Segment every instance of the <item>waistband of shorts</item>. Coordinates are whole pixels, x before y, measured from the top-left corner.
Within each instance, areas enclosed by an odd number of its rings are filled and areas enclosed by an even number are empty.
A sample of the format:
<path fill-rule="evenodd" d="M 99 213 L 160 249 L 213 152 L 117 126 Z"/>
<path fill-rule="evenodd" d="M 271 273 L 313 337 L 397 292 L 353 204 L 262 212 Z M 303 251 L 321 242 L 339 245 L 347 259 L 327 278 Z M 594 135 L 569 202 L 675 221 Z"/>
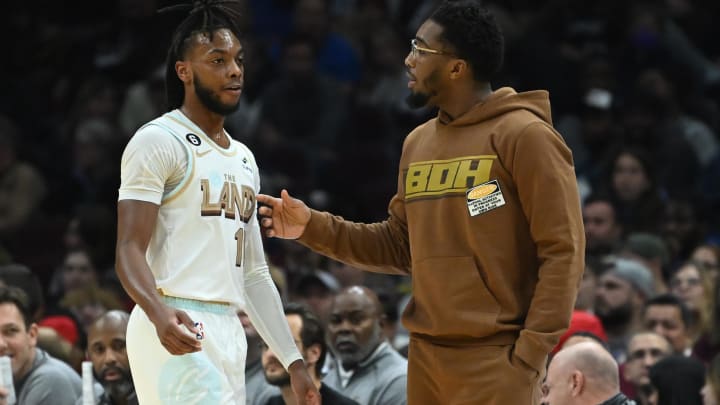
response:
<path fill-rule="evenodd" d="M 178 309 L 198 311 L 201 312 L 206 312 L 221 315 L 234 315 L 235 313 L 234 308 L 228 303 L 203 301 L 167 295 L 162 294 L 163 301 L 170 306 Z"/>

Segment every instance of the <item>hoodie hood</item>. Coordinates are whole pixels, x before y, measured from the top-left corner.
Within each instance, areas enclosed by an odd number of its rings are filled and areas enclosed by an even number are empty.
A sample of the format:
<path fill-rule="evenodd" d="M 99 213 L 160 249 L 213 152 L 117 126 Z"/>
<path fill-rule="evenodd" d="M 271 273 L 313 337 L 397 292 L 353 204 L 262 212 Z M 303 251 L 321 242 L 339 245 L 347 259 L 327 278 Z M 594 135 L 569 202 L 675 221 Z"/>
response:
<path fill-rule="evenodd" d="M 516 110 L 526 110 L 532 113 L 545 122 L 552 125 L 551 109 L 548 92 L 543 90 L 533 91 L 518 93 L 513 89 L 508 87 L 502 87 L 491 94 L 484 102 L 477 105 L 461 116 L 449 123 L 448 126 L 459 127 L 477 124 Z M 438 124 L 442 125 L 438 119 Z"/>

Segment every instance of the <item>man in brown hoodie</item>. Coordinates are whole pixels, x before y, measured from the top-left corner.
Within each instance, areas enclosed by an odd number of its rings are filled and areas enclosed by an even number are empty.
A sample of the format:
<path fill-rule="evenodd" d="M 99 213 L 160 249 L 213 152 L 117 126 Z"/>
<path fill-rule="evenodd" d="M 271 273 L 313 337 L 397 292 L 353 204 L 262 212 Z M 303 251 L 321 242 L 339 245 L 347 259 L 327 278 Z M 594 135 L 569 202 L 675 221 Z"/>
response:
<path fill-rule="evenodd" d="M 283 190 L 279 198 L 257 195 L 267 236 L 294 239 L 328 257 L 371 271 L 412 275 L 413 297 L 403 315 L 403 322 L 411 334 L 408 369 L 408 404 L 538 404 L 547 355 L 568 326 L 584 264 L 585 241 L 578 192 L 570 150 L 552 126 L 547 91 L 517 93 L 509 87 L 492 91 L 489 81 L 503 63 L 503 37 L 495 20 L 477 1 L 444 2 L 418 30 L 405 63 L 408 71 L 411 106 L 438 106 L 438 116 L 413 130 L 405 140 L 400 163 L 397 192 L 390 202 L 388 220 L 372 224 L 355 223 L 324 212 L 315 212 Z"/>

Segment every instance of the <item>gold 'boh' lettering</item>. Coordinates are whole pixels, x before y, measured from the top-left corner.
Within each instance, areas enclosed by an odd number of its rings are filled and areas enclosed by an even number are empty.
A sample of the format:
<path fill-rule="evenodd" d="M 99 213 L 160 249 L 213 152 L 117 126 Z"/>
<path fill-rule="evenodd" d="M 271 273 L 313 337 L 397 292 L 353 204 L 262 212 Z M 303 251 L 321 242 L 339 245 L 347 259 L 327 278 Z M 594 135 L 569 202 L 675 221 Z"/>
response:
<path fill-rule="evenodd" d="M 464 157 L 448 160 L 440 160 L 411 163 L 405 175 L 405 196 L 406 200 L 413 198 L 465 193 L 468 188 L 487 182 L 489 178 L 492 165 L 497 156 L 494 155 Z"/>

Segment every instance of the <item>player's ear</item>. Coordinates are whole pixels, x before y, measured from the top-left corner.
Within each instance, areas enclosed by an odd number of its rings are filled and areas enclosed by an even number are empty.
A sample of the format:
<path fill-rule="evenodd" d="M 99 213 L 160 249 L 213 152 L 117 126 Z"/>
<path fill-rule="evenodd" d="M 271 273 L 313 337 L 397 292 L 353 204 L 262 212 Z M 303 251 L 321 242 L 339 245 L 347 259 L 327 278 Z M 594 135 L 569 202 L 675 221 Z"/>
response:
<path fill-rule="evenodd" d="M 457 59 L 452 63 L 450 70 L 450 75 L 451 79 L 456 79 L 462 76 L 462 75 L 470 73 L 469 70 L 469 66 L 466 61 L 461 59 Z"/>
<path fill-rule="evenodd" d="M 176 61 L 175 66 L 175 70 L 178 77 L 183 83 L 190 83 L 192 80 L 192 70 L 191 70 L 188 62 L 182 61 Z"/>

